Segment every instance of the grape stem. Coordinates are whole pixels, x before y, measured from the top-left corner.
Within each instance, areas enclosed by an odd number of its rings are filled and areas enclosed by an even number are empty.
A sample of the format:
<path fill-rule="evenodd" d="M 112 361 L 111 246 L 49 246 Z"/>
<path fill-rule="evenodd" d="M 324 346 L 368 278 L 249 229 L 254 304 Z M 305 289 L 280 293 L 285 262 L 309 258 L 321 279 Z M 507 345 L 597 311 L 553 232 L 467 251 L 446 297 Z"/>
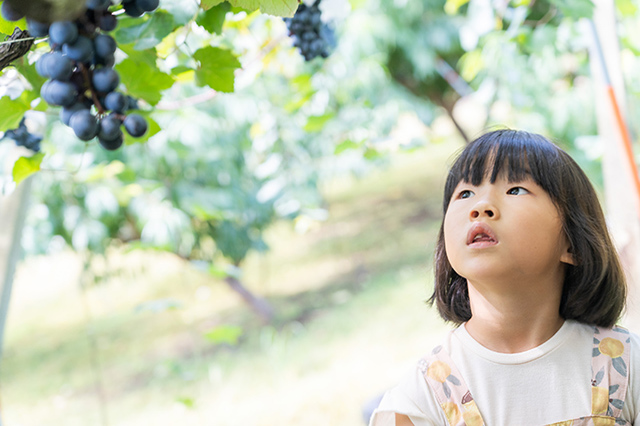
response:
<path fill-rule="evenodd" d="M 92 99 L 97 109 L 99 115 L 104 115 L 106 112 L 104 108 L 100 102 L 96 92 L 91 81 L 91 78 L 89 74 L 89 70 L 82 63 L 78 63 L 78 66 L 81 71 L 84 78 L 85 82 L 88 86 L 91 93 Z"/>

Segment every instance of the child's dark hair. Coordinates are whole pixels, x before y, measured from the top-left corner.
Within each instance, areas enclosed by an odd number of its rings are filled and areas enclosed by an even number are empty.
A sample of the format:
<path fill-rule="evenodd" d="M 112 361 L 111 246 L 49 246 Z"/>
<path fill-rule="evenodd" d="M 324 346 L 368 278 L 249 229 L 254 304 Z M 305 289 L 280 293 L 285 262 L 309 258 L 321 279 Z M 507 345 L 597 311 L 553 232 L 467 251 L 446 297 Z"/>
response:
<path fill-rule="evenodd" d="M 447 178 L 444 193 L 443 214 L 446 214 L 453 192 L 460 180 L 478 186 L 486 179 L 495 182 L 500 173 L 504 173 L 509 181 L 518 181 L 528 175 L 549 194 L 561 215 L 575 265 L 567 265 L 559 314 L 564 318 L 603 327 L 611 327 L 618 320 L 625 305 L 626 293 L 625 278 L 614 246 L 609 235 L 604 216 L 594 189 L 584 172 L 570 156 L 543 136 L 522 131 L 508 130 L 497 130 L 483 135 L 469 144 L 461 153 L 453 165 Z M 431 304 L 435 303 L 441 316 L 447 321 L 459 324 L 472 318 L 466 279 L 454 271 L 447 257 L 444 241 L 444 229 L 442 224 L 439 233 L 435 256 L 435 279 L 434 292 L 429 300 Z"/>

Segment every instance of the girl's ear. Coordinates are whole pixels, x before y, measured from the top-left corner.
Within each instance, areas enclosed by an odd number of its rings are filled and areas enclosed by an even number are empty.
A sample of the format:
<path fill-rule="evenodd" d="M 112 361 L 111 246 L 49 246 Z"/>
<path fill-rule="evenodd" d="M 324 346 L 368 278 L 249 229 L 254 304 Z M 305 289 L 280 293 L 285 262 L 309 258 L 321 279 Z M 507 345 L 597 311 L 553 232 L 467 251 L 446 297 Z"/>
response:
<path fill-rule="evenodd" d="M 562 253 L 560 258 L 560 262 L 563 263 L 575 266 L 576 264 L 571 248 L 568 242 L 567 241 L 567 246 L 564 252 L 565 253 Z"/>
<path fill-rule="evenodd" d="M 576 264 L 573 255 L 568 251 L 567 251 L 561 255 L 560 260 L 562 263 L 569 264 L 575 266 Z"/>

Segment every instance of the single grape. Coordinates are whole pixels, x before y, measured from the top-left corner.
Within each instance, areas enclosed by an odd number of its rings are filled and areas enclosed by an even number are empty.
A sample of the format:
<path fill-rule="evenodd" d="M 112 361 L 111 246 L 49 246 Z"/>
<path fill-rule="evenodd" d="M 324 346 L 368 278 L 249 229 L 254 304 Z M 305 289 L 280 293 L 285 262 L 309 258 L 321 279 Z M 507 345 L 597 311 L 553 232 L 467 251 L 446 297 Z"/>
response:
<path fill-rule="evenodd" d="M 155 10 L 159 5 L 159 0 L 136 0 L 136 3 L 137 7 L 145 12 L 150 12 Z"/>
<path fill-rule="evenodd" d="M 89 108 L 83 101 L 79 101 L 69 107 L 65 107 L 61 109 L 60 114 L 60 119 L 64 124 L 68 126 L 72 115 L 79 111 L 84 109 L 88 110 Z"/>
<path fill-rule="evenodd" d="M 69 81 L 73 73 L 74 65 L 73 61 L 59 52 L 52 52 L 49 58 L 43 66 L 46 73 L 52 80 Z"/>
<path fill-rule="evenodd" d="M 75 23 L 68 21 L 61 21 L 52 23 L 49 29 L 50 44 L 62 45 L 63 44 L 73 44 L 78 38 L 78 29 Z"/>
<path fill-rule="evenodd" d="M 127 109 L 130 110 L 134 110 L 139 109 L 138 100 L 135 98 L 131 96 L 127 95 L 128 102 L 128 106 Z"/>
<path fill-rule="evenodd" d="M 112 140 L 109 140 L 103 139 L 99 137 L 98 140 L 101 146 L 105 149 L 111 151 L 116 150 L 122 146 L 124 139 L 122 132 L 120 131 L 120 135 Z"/>
<path fill-rule="evenodd" d="M 131 136 L 136 137 L 140 137 L 144 135 L 148 129 L 148 125 L 145 119 L 141 116 L 137 114 L 129 114 L 124 120 L 123 124 L 126 130 Z"/>
<path fill-rule="evenodd" d="M 123 122 L 113 115 L 110 115 L 105 117 L 100 120 L 100 127 L 98 137 L 103 140 L 113 140 L 117 138 L 122 136 L 121 126 Z"/>
<path fill-rule="evenodd" d="M 114 55 L 117 46 L 115 40 L 110 35 L 100 34 L 93 39 L 95 54 L 96 62 L 102 65 L 112 66 L 115 61 L 115 57 Z"/>
<path fill-rule="evenodd" d="M 62 48 L 63 53 L 72 59 L 78 62 L 85 63 L 89 63 L 93 60 L 94 52 L 92 40 L 84 36 L 78 36 L 77 40 L 71 44 L 64 44 Z"/>
<path fill-rule="evenodd" d="M 130 0 L 132 1 L 126 1 L 122 3 L 122 5 L 124 9 L 126 14 L 133 17 L 141 17 L 144 12 L 137 4 L 135 0 Z"/>
<path fill-rule="evenodd" d="M 100 11 L 107 9 L 111 4 L 111 0 L 87 0 L 86 5 L 87 9 L 93 10 Z"/>
<path fill-rule="evenodd" d="M 116 89 L 118 85 L 120 80 L 118 75 L 116 71 L 111 68 L 100 68 L 93 71 L 92 80 L 93 86 L 98 92 L 102 92 L 106 93 L 111 92 Z"/>
<path fill-rule="evenodd" d="M 47 62 L 52 59 L 51 58 L 52 53 L 45 53 L 37 59 L 35 67 L 38 74 L 43 77 L 49 77 L 48 72 L 48 66 Z"/>
<path fill-rule="evenodd" d="M 25 15 L 15 10 L 12 6 L 8 1 L 3 1 L 0 8 L 0 12 L 3 18 L 8 21 L 17 21 L 23 18 Z"/>
<path fill-rule="evenodd" d="M 44 37 L 48 36 L 50 24 L 46 23 L 42 23 L 29 18 L 27 18 L 27 27 L 30 34 L 34 37 Z"/>
<path fill-rule="evenodd" d="M 106 109 L 120 114 L 124 113 L 128 109 L 129 101 L 127 97 L 123 93 L 113 91 L 106 95 L 104 105 Z"/>
<path fill-rule="evenodd" d="M 44 84 L 41 89 L 41 96 L 48 104 L 59 106 L 71 106 L 76 102 L 77 94 L 78 94 L 75 88 L 71 83 L 54 80 L 50 80 Z"/>
<path fill-rule="evenodd" d="M 89 110 L 81 109 L 72 115 L 69 121 L 69 126 L 71 127 L 78 138 L 84 141 L 88 141 L 92 139 L 97 135 L 99 128 L 98 122 L 96 118 Z"/>
<path fill-rule="evenodd" d="M 103 15 L 101 15 L 96 18 L 97 24 L 101 30 L 109 32 L 114 30 L 117 26 L 117 20 L 116 16 L 106 10 Z"/>

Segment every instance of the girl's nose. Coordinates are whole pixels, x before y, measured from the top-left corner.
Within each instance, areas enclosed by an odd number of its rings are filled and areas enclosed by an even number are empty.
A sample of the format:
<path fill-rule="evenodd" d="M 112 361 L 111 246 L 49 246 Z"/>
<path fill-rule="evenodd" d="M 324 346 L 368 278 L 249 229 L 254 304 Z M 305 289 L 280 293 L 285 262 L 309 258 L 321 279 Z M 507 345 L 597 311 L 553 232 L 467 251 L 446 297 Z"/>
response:
<path fill-rule="evenodd" d="M 483 200 L 478 202 L 473 208 L 470 212 L 470 219 L 474 220 L 477 219 L 482 218 L 497 219 L 499 216 L 499 212 L 495 205 Z"/>

